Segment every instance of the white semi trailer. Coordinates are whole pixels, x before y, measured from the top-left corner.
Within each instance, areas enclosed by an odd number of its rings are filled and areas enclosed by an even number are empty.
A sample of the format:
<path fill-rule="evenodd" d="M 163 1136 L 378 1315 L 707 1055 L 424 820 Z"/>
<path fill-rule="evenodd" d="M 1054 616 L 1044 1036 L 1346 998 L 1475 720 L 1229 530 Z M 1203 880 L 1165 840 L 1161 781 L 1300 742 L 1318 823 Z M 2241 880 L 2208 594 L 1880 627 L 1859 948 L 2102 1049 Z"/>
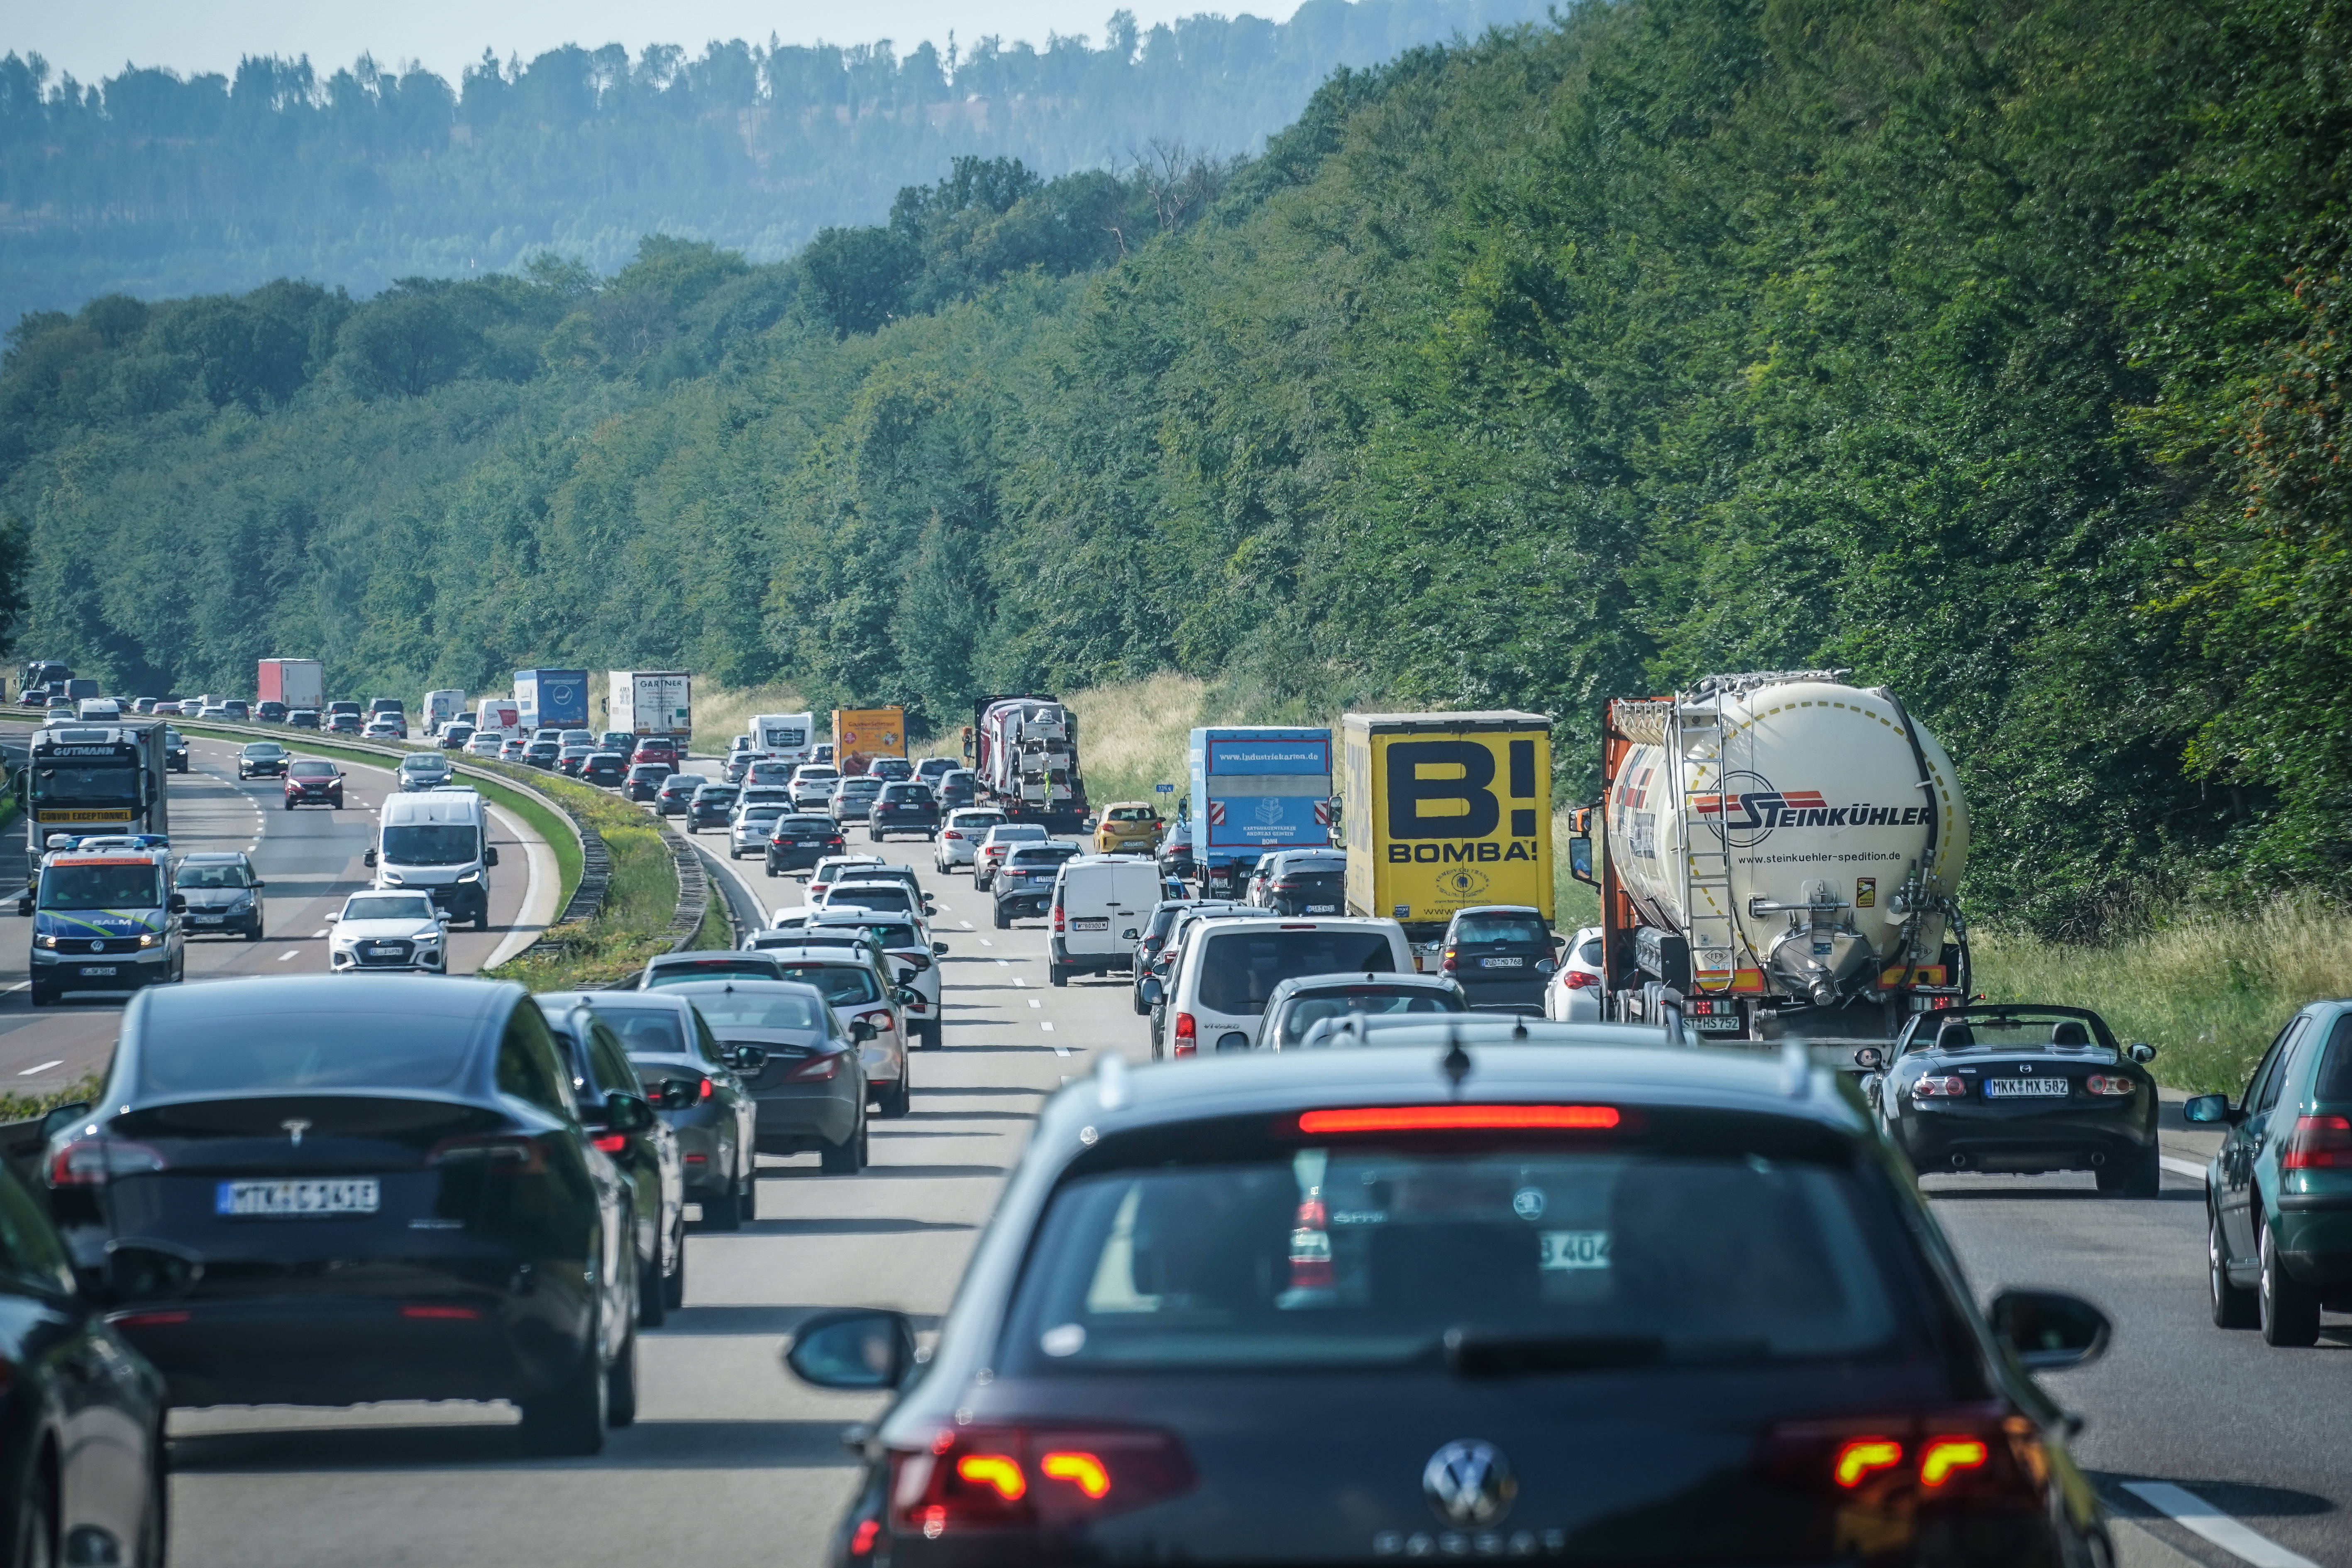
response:
<path fill-rule="evenodd" d="M 1834 1048 L 1888 1040 L 1912 1014 L 1963 998 L 1969 981 L 1966 929 L 1956 897 L 1968 858 L 1969 818 L 1959 780 L 1946 750 L 1885 688 L 1857 689 L 1833 670 L 1714 676 L 1670 697 L 1616 700 L 1609 704 L 1603 756 L 1605 865 L 1592 876 L 1589 837 L 1571 843 L 1571 862 L 1602 890 L 1605 1002 L 1612 1016 L 1646 1019 L 1667 1003 L 1682 1008 L 1686 1026 L 1716 1038 L 1799 1039 Z"/>

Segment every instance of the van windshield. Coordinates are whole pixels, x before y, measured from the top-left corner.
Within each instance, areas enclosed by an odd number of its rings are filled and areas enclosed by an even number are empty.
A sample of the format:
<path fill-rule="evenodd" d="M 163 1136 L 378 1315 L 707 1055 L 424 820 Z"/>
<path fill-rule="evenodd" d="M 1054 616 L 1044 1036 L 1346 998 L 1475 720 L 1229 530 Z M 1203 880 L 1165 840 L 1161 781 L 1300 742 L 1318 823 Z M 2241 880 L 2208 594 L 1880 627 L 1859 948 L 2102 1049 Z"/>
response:
<path fill-rule="evenodd" d="M 479 831 L 469 824 L 414 824 L 384 826 L 381 858 L 393 863 L 410 866 L 445 866 L 468 863 L 478 857 L 480 842 Z"/>
<path fill-rule="evenodd" d="M 49 867 L 41 872 L 38 907 L 45 910 L 154 909 L 163 905 L 162 879 L 155 865 L 142 860 L 118 863 Z"/>

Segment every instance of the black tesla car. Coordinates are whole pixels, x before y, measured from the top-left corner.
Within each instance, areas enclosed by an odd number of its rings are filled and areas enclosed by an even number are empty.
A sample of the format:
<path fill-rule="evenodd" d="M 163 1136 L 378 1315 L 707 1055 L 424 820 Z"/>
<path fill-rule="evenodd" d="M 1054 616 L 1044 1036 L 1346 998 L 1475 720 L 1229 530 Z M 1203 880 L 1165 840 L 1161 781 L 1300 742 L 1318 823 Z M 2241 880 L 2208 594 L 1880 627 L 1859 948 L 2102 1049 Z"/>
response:
<path fill-rule="evenodd" d="M 2100 1016 L 2084 1008 L 2037 1005 L 1977 1004 L 1916 1016 L 1895 1039 L 1891 1064 L 1864 1079 L 1864 1093 L 1876 1107 L 1882 1130 L 1920 1172 L 2032 1173 L 2066 1170 L 2092 1170 L 2100 1192 L 2127 1197 L 2157 1197 L 2160 1188 L 2157 1086 L 2144 1065 L 2156 1056 L 2153 1045 L 2119 1046 Z"/>
<path fill-rule="evenodd" d="M 2089 1304 L 2053 1293 L 2005 1292 L 1979 1315 L 1908 1175 L 1824 1069 L 1726 1051 L 1528 1044 L 1447 1051 L 1415 1047 L 1259 1054 L 1131 1068 L 1116 1060 L 1049 1102 L 977 1248 L 928 1363 L 916 1366 L 912 1322 L 898 1313 L 851 1310 L 809 1319 L 786 1352 L 793 1370 L 819 1387 L 899 1390 L 864 1446 L 868 1470 L 834 1538 L 835 1563 L 1313 1563 L 1520 1558 L 1655 1563 L 2079 1564 L 2112 1559 L 2095 1491 L 2066 1452 L 2067 1416 L 2032 1383 L 2029 1369 L 2078 1364 L 2103 1348 L 2108 1325 Z"/>
<path fill-rule="evenodd" d="M 535 1002 L 515 984 L 405 975 L 249 977 L 141 992 L 125 1011 L 103 1095 L 56 1131 L 45 1157 L 49 1202 L 79 1271 L 112 1301 L 115 1325 L 165 1375 L 173 1403 L 333 1405 L 395 1399 L 510 1400 L 520 1405 L 525 1446 L 541 1454 L 595 1452 L 605 1429 L 635 1419 L 636 1300 L 628 1184 L 583 1130 L 563 1058 Z M 603 1108 L 610 1129 L 633 1132 L 653 1118 L 642 1099 L 616 1095 Z"/>

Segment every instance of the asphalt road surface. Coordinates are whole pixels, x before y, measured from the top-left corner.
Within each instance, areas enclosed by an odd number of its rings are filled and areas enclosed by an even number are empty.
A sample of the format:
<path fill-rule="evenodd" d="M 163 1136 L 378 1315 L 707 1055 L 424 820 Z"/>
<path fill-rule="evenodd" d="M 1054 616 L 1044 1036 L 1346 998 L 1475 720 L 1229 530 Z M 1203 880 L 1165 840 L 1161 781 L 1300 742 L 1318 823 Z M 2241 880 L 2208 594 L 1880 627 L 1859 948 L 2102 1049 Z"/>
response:
<path fill-rule="evenodd" d="M 873 1127 L 873 1167 L 857 1178 L 822 1177 L 814 1156 L 763 1161 L 758 1218 L 737 1234 L 692 1236 L 687 1306 L 642 1341 L 640 1420 L 592 1461 L 525 1458 L 503 1406 L 390 1405 L 343 1411 L 188 1411 L 174 1416 L 174 1561 L 184 1568 L 297 1568 L 528 1560 L 604 1563 L 691 1561 L 700 1567 L 818 1563 L 855 1481 L 837 1434 L 881 1402 L 808 1391 L 777 1363 L 784 1335 L 811 1311 L 851 1303 L 897 1306 L 934 1326 L 1042 1100 L 1104 1048 L 1146 1060 L 1145 1034 L 1122 975 L 1048 987 L 1039 921 L 998 932 L 966 878 L 931 872 L 928 845 L 911 841 L 883 851 L 919 868 L 941 902 L 933 934 L 946 942 L 946 1048 L 915 1055 L 913 1113 Z M 2120 1556 L 2126 1568 L 2313 1562 L 2352 1568 L 2352 1326 L 2335 1317 L 2319 1349 L 2268 1352 L 2254 1335 L 2210 1328 L 2202 1299 L 2200 1215 L 2194 1182 L 2169 1175 L 2160 1202 L 2107 1201 L 2074 1179 L 1935 1180 L 1936 1204 L 1981 1289 L 2033 1282 L 2078 1290 L 2105 1305 L 2118 1324 L 2113 1352 L 2097 1367 L 2051 1380 L 2055 1394 L 2087 1420 L 2078 1451 L 2117 1511 Z M 715 834 L 701 840 L 740 905 L 771 909 L 799 902 L 798 882 L 764 877 L 757 861 L 729 862 Z M 2192 1516 L 2203 1535 L 2126 1489 L 2136 1484 Z"/>
<path fill-rule="evenodd" d="M 191 737 L 190 772 L 170 775 L 170 826 L 175 853 L 246 850 L 265 883 L 264 942 L 215 935 L 192 936 L 187 944 L 186 979 L 326 971 L 328 916 L 372 877 L 361 858 L 374 838 L 377 808 L 394 784 L 390 771 L 343 761 L 346 807 L 282 809 L 282 786 L 275 778 L 238 782 L 234 763 L 240 743 Z M 111 1054 L 122 1005 L 116 1002 L 69 1003 L 37 1010 L 30 1006 L 26 988 L 31 921 L 16 918 L 14 900 L 0 905 L 0 1089 L 32 1094 L 53 1090 L 104 1068 Z M 500 847 L 501 865 L 493 872 L 490 928 L 483 933 L 464 927 L 452 933 L 452 971 L 469 973 L 530 933 L 516 930 L 538 858 L 541 877 L 552 878 L 552 860 L 520 821 L 493 808 L 493 842 Z M 0 885 L 13 889 L 24 863 L 24 822 L 19 816 L 0 837 Z M 24 737 L 5 737 L 12 756 L 21 761 Z"/>

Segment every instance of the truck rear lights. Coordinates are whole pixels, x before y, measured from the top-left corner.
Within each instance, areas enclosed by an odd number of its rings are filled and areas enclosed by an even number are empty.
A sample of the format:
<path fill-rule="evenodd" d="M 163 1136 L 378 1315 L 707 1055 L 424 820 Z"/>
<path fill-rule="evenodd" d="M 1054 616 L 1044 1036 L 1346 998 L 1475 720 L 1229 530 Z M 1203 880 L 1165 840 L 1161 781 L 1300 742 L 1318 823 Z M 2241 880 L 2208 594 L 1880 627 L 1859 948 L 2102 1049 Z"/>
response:
<path fill-rule="evenodd" d="M 50 1154 L 47 1170 L 48 1186 L 53 1188 L 101 1186 L 118 1176 L 162 1172 L 167 1165 L 161 1153 L 142 1144 L 98 1136 L 80 1136 L 57 1146 Z"/>
<path fill-rule="evenodd" d="M 1188 1012 L 1180 1012 L 1175 1016 L 1171 1051 L 1173 1055 L 1182 1057 L 1194 1055 L 1197 1049 L 1198 1029 L 1194 1016 Z"/>
<path fill-rule="evenodd" d="M 1413 1131 L 1605 1131 L 1619 1127 L 1622 1118 L 1616 1107 L 1580 1105 L 1430 1105 L 1318 1110 L 1304 1112 L 1298 1117 L 1298 1131 L 1307 1135 Z"/>
<path fill-rule="evenodd" d="M 2115 1097 L 2129 1096 L 2136 1091 L 2137 1086 L 2132 1078 L 2117 1075 L 2092 1074 L 2084 1079 L 2084 1086 L 2088 1092 L 2095 1096 Z"/>
<path fill-rule="evenodd" d="M 2352 1121 L 2340 1114 L 2299 1116 L 2282 1157 L 2282 1169 L 2352 1169 Z"/>
<path fill-rule="evenodd" d="M 1193 1468 L 1173 1435 L 1148 1428 L 1072 1429 L 969 1426 L 941 1433 L 928 1450 L 890 1455 L 890 1514 L 897 1522 L 929 1539 L 969 1531 L 1041 1529 L 1097 1519 L 1180 1495 L 1194 1485 Z"/>
<path fill-rule="evenodd" d="M 1965 1097 L 1968 1090 L 1966 1080 L 1958 1076 L 1923 1076 L 1912 1085 L 1910 1092 L 1915 1099 L 1947 1098 Z"/>

